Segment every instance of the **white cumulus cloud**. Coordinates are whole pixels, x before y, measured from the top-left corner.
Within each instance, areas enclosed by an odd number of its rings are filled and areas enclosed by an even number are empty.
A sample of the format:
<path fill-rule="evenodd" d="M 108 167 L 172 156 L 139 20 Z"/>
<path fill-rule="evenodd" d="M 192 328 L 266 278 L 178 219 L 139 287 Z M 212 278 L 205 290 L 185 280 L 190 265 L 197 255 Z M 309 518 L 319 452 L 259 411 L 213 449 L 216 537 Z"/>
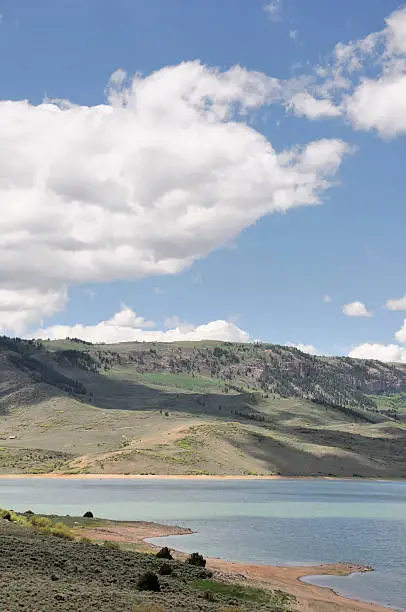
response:
<path fill-rule="evenodd" d="M 318 352 L 315 346 L 314 346 L 310 344 L 305 344 L 297 343 L 299 344 L 291 343 L 287 343 L 287 347 L 288 346 L 294 347 L 301 351 L 312 355 L 316 355 Z"/>
<path fill-rule="evenodd" d="M 81 106 L 65 101 L 48 101 L 36 106 L 26 101 L 0 101 L 0 196 L 2 204 L 0 223 L 0 288 L 14 294 L 14 309 L 23 313 L 21 321 L 0 312 L 0 327 L 20 330 L 22 323 L 37 320 L 62 306 L 66 298 L 66 287 L 75 284 L 139 278 L 150 275 L 178 273 L 213 250 L 230 242 L 244 229 L 270 213 L 286 211 L 291 208 L 319 203 L 349 148 L 340 140 L 321 140 L 278 153 L 263 135 L 248 125 L 249 113 L 280 98 L 280 82 L 261 73 L 249 71 L 237 66 L 223 72 L 195 61 L 163 68 L 148 76 L 128 79 L 123 71 L 117 71 L 111 79 L 107 103 L 95 106 Z M 36 305 L 26 310 L 27 296 L 37 296 Z"/>
<path fill-rule="evenodd" d="M 41 291 L 34 288 L 30 288 L 26 289 L 22 288 L 15 289 L 11 288 L 0 288 L 0 334 L 6 335 L 21 334 L 32 324 L 36 324 L 40 320 L 51 315 L 65 307 L 67 300 L 67 294 L 66 290 L 63 286 L 60 290 L 54 290 L 50 289 Z"/>
<path fill-rule="evenodd" d="M 387 300 L 386 304 L 386 308 L 389 310 L 396 311 L 401 311 L 406 310 L 406 296 L 401 297 L 403 298 L 395 299 L 391 299 Z"/>
<path fill-rule="evenodd" d="M 403 325 L 395 334 L 395 339 L 401 344 L 393 344 L 385 345 L 377 343 L 366 343 L 356 346 L 349 352 L 349 356 L 352 357 L 368 359 L 375 359 L 387 362 L 399 362 L 406 363 L 406 319 L 404 319 Z M 395 302 L 399 300 L 392 300 Z"/>
<path fill-rule="evenodd" d="M 343 305 L 342 312 L 346 315 L 350 317 L 369 317 L 373 315 L 367 308 L 364 303 L 358 301 L 354 301 L 354 302 Z"/>
<path fill-rule="evenodd" d="M 404 319 L 404 321 L 403 325 L 400 330 L 397 331 L 395 335 L 395 336 L 397 340 L 398 341 L 404 344 L 406 344 L 406 319 Z"/>
<path fill-rule="evenodd" d="M 298 116 L 304 116 L 311 120 L 340 116 L 341 112 L 342 112 L 338 106 L 334 105 L 331 100 L 324 98 L 317 98 L 306 92 L 299 92 L 291 97 L 286 106 Z"/>
<path fill-rule="evenodd" d="M 349 352 L 349 356 L 353 358 L 378 360 L 385 362 L 406 362 L 406 349 L 398 345 L 392 344 L 387 345 L 379 344 L 373 344 L 365 343 L 355 347 Z"/>
<path fill-rule="evenodd" d="M 323 302 L 326 303 L 330 303 L 332 302 L 332 298 L 327 294 L 326 293 L 323 297 Z"/>
<path fill-rule="evenodd" d="M 116 328 L 128 328 L 141 329 L 155 327 L 155 322 L 148 320 L 141 316 L 137 316 L 135 312 L 129 307 L 122 303 L 121 310 L 114 315 L 111 319 L 105 322 L 105 326 L 106 325 Z"/>
<path fill-rule="evenodd" d="M 210 340 L 217 340 L 235 342 L 249 342 L 251 339 L 249 334 L 232 323 L 222 320 L 218 320 L 196 326 L 182 324 L 178 319 L 166 322 L 174 324 L 173 328 L 165 330 L 146 330 L 145 327 L 151 327 L 155 324 L 138 315 L 124 305 L 121 310 L 110 319 L 93 325 L 87 325 L 77 324 L 72 326 L 66 325 L 56 325 L 39 329 L 26 337 L 42 339 L 64 339 L 68 337 L 73 337 L 96 343 L 116 343 L 133 341 L 146 342 L 164 342 Z"/>
<path fill-rule="evenodd" d="M 314 74 L 308 76 L 308 82 L 300 92 L 293 90 L 286 100 L 286 106 L 296 114 L 312 120 L 343 115 L 357 130 L 376 130 L 382 137 L 391 138 L 406 133 L 406 7 L 398 9 L 385 19 L 385 26 L 379 31 L 370 33 L 365 38 L 347 43 L 340 42 L 335 48 L 331 58 L 324 65 L 316 67 Z M 283 88 L 286 93 L 290 89 L 286 82 Z"/>

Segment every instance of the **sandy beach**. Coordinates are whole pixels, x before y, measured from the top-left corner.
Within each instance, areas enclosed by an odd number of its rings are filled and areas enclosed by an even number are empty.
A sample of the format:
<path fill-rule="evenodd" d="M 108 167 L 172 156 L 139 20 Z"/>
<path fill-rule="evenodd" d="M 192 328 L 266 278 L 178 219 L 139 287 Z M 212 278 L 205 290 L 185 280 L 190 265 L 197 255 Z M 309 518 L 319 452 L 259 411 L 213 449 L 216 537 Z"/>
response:
<path fill-rule="evenodd" d="M 270 475 L 216 475 L 208 474 L 184 475 L 172 474 L 168 475 L 156 474 L 89 474 L 38 473 L 21 473 L 15 474 L 10 473 L 6 474 L 0 474 L 0 480 L 5 479 L 64 479 L 79 480 L 83 479 L 96 480 L 118 480 L 122 479 L 141 480 L 199 480 L 203 481 L 208 480 L 290 480 L 313 480 L 352 481 L 356 480 L 367 481 L 398 481 L 402 482 L 406 479 L 386 478 L 368 478 L 346 477 L 318 476 L 292 476 Z"/>
<path fill-rule="evenodd" d="M 365 602 L 348 599 L 338 595 L 332 589 L 311 585 L 303 582 L 299 579 L 305 576 L 328 574 L 333 575 L 349 575 L 354 572 L 361 571 L 368 571 L 368 568 L 349 564 L 338 564 L 304 567 L 284 567 L 265 565 L 247 564 L 211 558 L 207 560 L 207 567 L 226 580 L 240 581 L 253 586 L 257 586 L 267 589 L 279 589 L 296 596 L 298 601 L 298 610 L 305 612 L 386 612 L 392 609 Z M 78 528 L 81 536 L 85 536 L 95 540 L 109 540 L 133 544 L 137 551 L 152 552 L 158 549 L 144 540 L 149 538 L 173 535 L 190 534 L 191 530 L 178 527 L 145 522 L 134 522 L 124 523 L 104 522 L 102 526 L 97 526 L 91 529 Z M 178 551 L 173 551 L 175 558 L 182 559 L 187 555 Z"/>
<path fill-rule="evenodd" d="M 274 480 L 287 478 L 277 475 L 200 475 L 181 475 L 135 474 L 81 474 L 43 473 L 13 474 L 0 474 L 0 479 L 18 479 L 23 478 L 36 479 L 40 478 L 59 479 L 93 479 L 97 480 L 116 479 L 151 480 L 153 479 L 166 480 L 214 480 Z M 301 477 L 307 479 L 313 477 Z"/>

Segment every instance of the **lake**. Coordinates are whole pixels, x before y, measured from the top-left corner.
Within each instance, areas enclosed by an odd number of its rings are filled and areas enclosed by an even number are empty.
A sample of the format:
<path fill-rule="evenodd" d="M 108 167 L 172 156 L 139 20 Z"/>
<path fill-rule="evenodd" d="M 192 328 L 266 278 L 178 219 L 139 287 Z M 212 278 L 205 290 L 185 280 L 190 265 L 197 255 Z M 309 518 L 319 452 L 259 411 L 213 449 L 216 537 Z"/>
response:
<path fill-rule="evenodd" d="M 323 586 L 330 586 L 343 595 L 391 606 L 406 612 L 406 482 L 318 480 L 205 480 L 157 479 L 145 480 L 123 479 L 0 479 L 0 506 L 22 511 L 29 509 L 39 513 L 81 515 L 89 509 L 98 517 L 123 520 L 145 520 L 190 527 L 196 534 L 155 539 L 150 541 L 188 552 L 199 551 L 205 555 L 238 561 L 279 565 L 310 565 L 343 561 L 374 566 L 375 571 L 367 574 L 354 574 L 349 577 L 312 577 L 311 582 Z"/>

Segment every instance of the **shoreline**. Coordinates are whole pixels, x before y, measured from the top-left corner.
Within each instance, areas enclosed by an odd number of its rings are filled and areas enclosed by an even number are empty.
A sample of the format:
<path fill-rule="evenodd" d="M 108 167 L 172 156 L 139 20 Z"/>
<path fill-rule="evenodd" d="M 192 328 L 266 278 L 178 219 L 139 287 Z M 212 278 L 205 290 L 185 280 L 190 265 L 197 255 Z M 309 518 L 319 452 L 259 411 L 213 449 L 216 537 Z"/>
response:
<path fill-rule="evenodd" d="M 301 580 L 306 577 L 325 575 L 335 575 L 348 576 L 356 572 L 374 571 L 367 567 L 354 564 L 345 564 L 341 563 L 312 566 L 277 566 L 265 564 L 256 564 L 237 562 L 213 558 L 207 558 L 207 567 L 221 578 L 228 580 L 243 582 L 249 585 L 265 589 L 275 590 L 279 589 L 297 597 L 300 612 L 395 612 L 395 609 L 364 601 L 345 597 L 337 593 L 330 587 L 320 587 Z M 190 529 L 150 522 L 127 522 L 119 523 L 112 521 L 103 521 L 103 526 L 87 527 L 78 528 L 78 533 L 94 540 L 109 540 L 133 545 L 138 552 L 156 552 L 161 547 L 148 541 L 150 538 L 165 537 L 172 535 L 188 535 L 194 532 Z M 183 560 L 188 556 L 185 552 L 171 549 L 176 559 Z"/>
<path fill-rule="evenodd" d="M 96 480 L 118 480 L 122 479 L 133 480 L 229 480 L 307 480 L 334 481 L 350 481 L 399 482 L 405 482 L 406 478 L 358 477 L 324 476 L 294 476 L 272 475 L 223 475 L 201 474 L 191 475 L 161 474 L 103 474 L 105 473 L 87 474 L 39 473 L 10 473 L 6 474 L 0 474 L 0 480 L 15 479 L 64 479 L 79 480 L 83 479 Z"/>

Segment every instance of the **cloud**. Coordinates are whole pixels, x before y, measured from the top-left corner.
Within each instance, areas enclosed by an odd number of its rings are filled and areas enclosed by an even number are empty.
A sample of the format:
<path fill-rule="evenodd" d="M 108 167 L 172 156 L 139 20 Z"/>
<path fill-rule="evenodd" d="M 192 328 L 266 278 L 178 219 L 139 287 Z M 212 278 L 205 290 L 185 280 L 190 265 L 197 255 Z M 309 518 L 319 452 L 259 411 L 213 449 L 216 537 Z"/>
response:
<path fill-rule="evenodd" d="M 406 310 L 406 296 L 401 297 L 403 298 L 395 299 L 391 299 L 387 300 L 386 305 L 387 310 L 398 311 Z"/>
<path fill-rule="evenodd" d="M 331 303 L 332 302 L 332 298 L 327 294 L 326 293 L 323 297 L 323 302 L 327 304 L 327 303 Z"/>
<path fill-rule="evenodd" d="M 265 3 L 263 7 L 264 10 L 268 15 L 272 21 L 277 21 L 281 19 L 282 4 L 282 0 L 267 0 L 269 1 Z"/>
<path fill-rule="evenodd" d="M 406 319 L 404 319 L 404 321 L 403 325 L 400 330 L 397 331 L 395 335 L 396 339 L 400 342 L 406 344 Z"/>
<path fill-rule="evenodd" d="M 164 327 L 168 329 L 175 327 L 177 327 L 181 325 L 181 321 L 179 317 L 176 315 L 171 315 L 173 316 L 169 316 L 164 319 Z"/>
<path fill-rule="evenodd" d="M 288 109 L 300 116 L 304 116 L 312 120 L 342 115 L 357 130 L 376 130 L 382 137 L 390 138 L 406 133 L 406 6 L 396 11 L 386 18 L 384 28 L 380 31 L 372 33 L 360 40 L 337 44 L 329 61 L 323 66 L 317 66 L 313 75 L 309 75 L 307 84 L 300 92 L 294 91 L 285 103 Z"/>
<path fill-rule="evenodd" d="M 340 108 L 336 106 L 328 99 L 317 99 L 308 93 L 304 92 L 301 92 L 294 95 L 289 101 L 287 105 L 287 108 L 293 111 L 298 116 L 304 116 L 311 120 L 335 117 L 341 114 Z"/>
<path fill-rule="evenodd" d="M 349 356 L 353 358 L 364 359 L 372 359 L 387 362 L 402 362 L 406 363 L 406 349 L 394 344 L 387 345 L 377 344 L 370 344 L 366 343 L 355 347 L 349 352 Z"/>
<path fill-rule="evenodd" d="M 299 34 L 297 30 L 290 30 L 289 32 L 289 36 L 294 42 L 298 42 L 299 38 Z"/>
<path fill-rule="evenodd" d="M 158 286 L 153 288 L 153 293 L 156 295 L 160 295 L 164 294 L 164 290 Z"/>
<path fill-rule="evenodd" d="M 351 357 L 367 359 L 375 359 L 386 362 L 399 362 L 406 363 L 406 346 L 401 346 L 398 344 L 392 344 L 386 345 L 375 343 L 366 343 L 355 347 L 349 352 L 349 356 Z M 406 319 L 404 319 L 403 325 L 395 334 L 396 340 L 402 345 L 406 345 Z M 388 302 L 398 302 L 401 300 L 388 300 Z"/>
<path fill-rule="evenodd" d="M 142 328 L 153 326 L 153 322 L 149 321 L 133 312 L 130 308 L 123 306 L 121 310 L 110 319 L 94 325 L 87 326 L 80 324 L 72 325 L 55 325 L 37 330 L 26 337 L 44 339 L 63 339 L 67 337 L 74 337 L 95 343 L 114 343 L 134 341 L 144 342 L 164 342 L 210 340 L 218 340 L 236 342 L 250 342 L 250 334 L 231 323 L 223 320 L 219 320 L 196 326 L 189 325 L 185 326 L 178 321 L 172 321 L 174 327 L 165 331 L 158 330 L 148 331 Z"/>
<path fill-rule="evenodd" d="M 121 310 L 117 313 L 109 320 L 103 323 L 107 326 L 110 326 L 116 328 L 126 328 L 141 329 L 155 327 L 155 322 L 148 320 L 141 316 L 137 316 L 135 312 L 129 307 L 124 304 L 121 305 Z"/>
<path fill-rule="evenodd" d="M 317 348 L 310 344 L 305 344 L 297 343 L 299 344 L 289 343 L 291 342 L 287 343 L 287 346 L 290 346 L 296 348 L 302 352 L 314 355 L 318 353 Z"/>
<path fill-rule="evenodd" d="M 0 288 L 0 334 L 5 335 L 21 334 L 32 324 L 38 323 L 43 317 L 47 317 L 64 308 L 67 302 L 67 292 L 65 287 L 58 290 L 50 290 L 41 291 L 34 288 L 23 289 L 22 287 L 17 290 L 5 288 Z"/>
<path fill-rule="evenodd" d="M 113 74 L 108 91 L 108 103 L 95 106 L 80 106 L 69 102 L 47 101 L 37 106 L 25 101 L 0 101 L 0 195 L 2 203 L 2 217 L 0 221 L 0 286 L 21 295 L 21 303 L 15 307 L 24 311 L 25 295 L 36 295 L 38 316 L 46 315 L 49 310 L 47 295 L 57 296 L 51 303 L 63 306 L 66 286 L 178 273 L 209 253 L 235 239 L 243 229 L 255 223 L 263 216 L 297 207 L 318 204 L 349 149 L 342 140 L 321 140 L 278 153 L 263 135 L 248 125 L 250 113 L 280 98 L 280 82 L 258 72 L 251 72 L 237 66 L 223 72 L 194 61 L 163 68 L 148 76 L 129 79 L 122 70 Z M 13 324 L 12 317 L 0 315 L 0 326 Z"/>
<path fill-rule="evenodd" d="M 358 301 L 357 301 L 343 305 L 342 312 L 346 315 L 350 317 L 371 317 L 372 315 L 363 303 Z"/>
<path fill-rule="evenodd" d="M 365 130 L 376 129 L 383 137 L 393 137 L 406 132 L 406 8 L 402 8 L 391 14 L 386 20 L 386 27 L 380 32 L 375 33 L 366 38 L 353 44 L 349 49 L 349 61 L 358 61 L 361 68 L 364 59 L 377 56 L 381 66 L 381 72 L 377 78 L 362 78 L 352 95 L 345 98 L 344 105 L 348 116 L 355 128 Z"/>

